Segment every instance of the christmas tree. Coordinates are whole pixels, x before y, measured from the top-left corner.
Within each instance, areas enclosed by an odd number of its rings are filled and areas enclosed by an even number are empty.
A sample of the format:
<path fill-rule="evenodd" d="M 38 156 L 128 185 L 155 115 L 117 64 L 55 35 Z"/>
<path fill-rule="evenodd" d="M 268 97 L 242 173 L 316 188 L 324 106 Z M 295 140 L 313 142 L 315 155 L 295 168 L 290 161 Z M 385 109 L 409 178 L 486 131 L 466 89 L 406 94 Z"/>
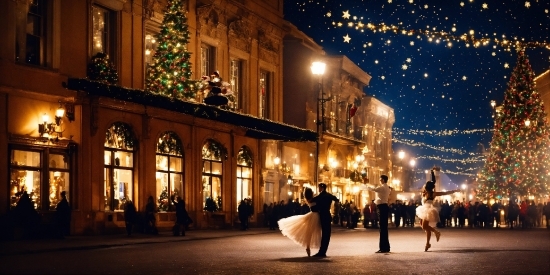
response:
<path fill-rule="evenodd" d="M 147 69 L 146 84 L 146 89 L 151 92 L 185 100 L 194 100 L 195 96 L 195 81 L 190 79 L 192 73 L 190 59 L 191 54 L 186 50 L 190 35 L 187 24 L 187 19 L 183 10 L 183 5 L 181 0 L 169 0 L 165 13 L 160 33 L 156 37 L 158 45 L 151 64 Z"/>
<path fill-rule="evenodd" d="M 519 49 L 517 63 L 506 89 L 502 109 L 495 118 L 494 132 L 486 162 L 481 172 L 478 189 L 479 196 L 489 198 L 500 198 L 508 196 L 526 195 L 543 196 L 548 192 L 547 184 L 549 177 L 549 130 L 546 119 L 543 103 L 536 89 L 534 79 L 534 74 L 524 51 Z"/>
<path fill-rule="evenodd" d="M 108 55 L 104 53 L 100 52 L 92 57 L 92 61 L 89 65 L 87 74 L 89 79 L 101 82 L 108 84 L 116 84 L 118 81 L 118 74 L 112 62 L 110 62 Z"/>

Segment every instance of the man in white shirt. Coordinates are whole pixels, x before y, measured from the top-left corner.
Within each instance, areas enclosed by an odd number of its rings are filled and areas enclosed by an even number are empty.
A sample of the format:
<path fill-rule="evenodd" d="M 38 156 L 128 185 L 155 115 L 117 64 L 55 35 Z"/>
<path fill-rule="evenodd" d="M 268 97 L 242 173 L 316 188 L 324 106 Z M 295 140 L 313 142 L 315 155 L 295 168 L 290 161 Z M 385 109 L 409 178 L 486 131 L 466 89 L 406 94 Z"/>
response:
<path fill-rule="evenodd" d="M 386 175 L 380 175 L 380 185 L 376 187 L 368 186 L 367 189 L 376 193 L 376 198 L 375 202 L 377 207 L 380 227 L 379 249 L 376 253 L 390 253 L 390 246 L 388 232 L 388 221 L 389 209 L 388 202 L 389 196 L 391 189 L 387 184 L 388 178 Z"/>

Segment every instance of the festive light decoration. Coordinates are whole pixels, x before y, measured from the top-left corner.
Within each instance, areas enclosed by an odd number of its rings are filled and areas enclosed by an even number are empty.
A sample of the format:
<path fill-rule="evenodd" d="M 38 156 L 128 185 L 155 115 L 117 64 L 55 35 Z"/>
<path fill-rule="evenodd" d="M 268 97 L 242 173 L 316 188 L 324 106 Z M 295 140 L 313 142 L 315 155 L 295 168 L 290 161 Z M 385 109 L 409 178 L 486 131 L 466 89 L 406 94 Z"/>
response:
<path fill-rule="evenodd" d="M 392 138 L 393 142 L 401 143 L 404 144 L 416 147 L 423 147 L 432 149 L 444 152 L 448 152 L 462 155 L 465 154 L 476 155 L 473 153 L 469 153 L 464 150 L 461 149 L 447 148 L 440 146 L 435 146 L 431 145 L 421 142 L 415 142 L 414 140 L 402 139 Z"/>
<path fill-rule="evenodd" d="M 441 31 L 434 31 L 418 29 L 419 30 L 408 30 L 395 25 L 387 25 L 384 23 L 377 24 L 369 23 L 365 24 L 360 22 L 356 23 L 352 22 L 348 22 L 348 27 L 354 27 L 355 29 L 360 31 L 369 30 L 375 33 L 380 32 L 384 33 L 389 32 L 410 36 L 415 36 L 419 38 L 422 36 L 426 36 L 430 42 L 440 43 L 442 41 L 448 41 L 447 46 L 452 46 L 452 41 L 465 43 L 467 47 L 471 46 L 476 47 L 487 46 L 491 44 L 499 46 L 503 48 L 507 51 L 517 48 L 523 49 L 528 48 L 545 48 L 550 50 L 550 43 L 545 41 L 544 42 L 536 41 L 521 41 L 516 37 L 513 39 L 506 39 L 504 35 L 502 39 L 483 37 L 475 37 L 475 31 L 471 30 L 468 34 L 463 34 L 459 36 L 450 34 L 449 32 Z"/>
<path fill-rule="evenodd" d="M 499 196 L 526 195 L 542 196 L 548 194 L 548 188 L 547 183 L 549 178 L 550 158 L 549 154 L 550 144 L 549 136 L 550 130 L 547 124 L 543 103 L 536 89 L 534 74 L 524 51 L 519 49 L 517 63 L 505 92 L 503 107 L 500 115 L 495 119 L 495 127 L 489 155 L 480 175 L 478 193 L 482 197 L 494 198 Z"/>
<path fill-rule="evenodd" d="M 478 129 L 460 130 L 456 129 L 452 130 L 447 129 L 443 130 L 424 130 L 412 129 L 394 128 L 392 131 L 394 135 L 403 135 L 407 134 L 414 135 L 419 135 L 442 136 L 453 136 L 459 134 L 483 134 L 494 131 L 492 129 Z"/>
<path fill-rule="evenodd" d="M 187 51 L 187 47 L 190 37 L 183 5 L 182 0 L 169 0 L 165 13 L 160 33 L 155 37 L 158 42 L 158 46 L 150 66 L 147 68 L 146 85 L 146 89 L 150 92 L 180 99 L 193 101 L 196 93 L 195 86 L 196 81 L 190 79 L 192 73 L 190 60 L 191 54 Z"/>
<path fill-rule="evenodd" d="M 112 62 L 110 62 L 108 55 L 99 51 L 92 59 L 91 62 L 88 66 L 87 75 L 90 80 L 94 80 L 102 83 L 109 84 L 116 84 L 118 81 L 118 74 Z"/>

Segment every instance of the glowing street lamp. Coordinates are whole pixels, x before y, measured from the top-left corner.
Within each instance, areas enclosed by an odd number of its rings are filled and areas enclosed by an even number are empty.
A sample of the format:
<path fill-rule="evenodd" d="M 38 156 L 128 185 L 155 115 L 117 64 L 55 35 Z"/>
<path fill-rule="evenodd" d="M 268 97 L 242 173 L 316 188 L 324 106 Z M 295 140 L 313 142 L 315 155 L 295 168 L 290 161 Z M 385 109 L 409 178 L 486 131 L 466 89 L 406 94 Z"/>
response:
<path fill-rule="evenodd" d="M 320 118 L 319 109 L 319 104 L 322 104 L 324 101 L 324 94 L 322 90 L 323 88 L 322 81 L 322 77 L 325 71 L 326 65 L 325 63 L 316 61 L 311 64 L 311 70 L 312 74 L 319 77 L 318 88 L 317 106 L 316 111 L 317 115 L 316 126 L 318 137 L 316 141 L 316 145 L 315 168 L 315 174 L 314 176 L 315 184 L 318 184 L 319 170 L 318 172 L 319 166 L 319 145 L 321 134 L 320 130 L 320 126 L 323 125 L 323 131 L 325 130 L 324 119 L 324 103 L 321 108 L 322 114 L 322 119 Z"/>

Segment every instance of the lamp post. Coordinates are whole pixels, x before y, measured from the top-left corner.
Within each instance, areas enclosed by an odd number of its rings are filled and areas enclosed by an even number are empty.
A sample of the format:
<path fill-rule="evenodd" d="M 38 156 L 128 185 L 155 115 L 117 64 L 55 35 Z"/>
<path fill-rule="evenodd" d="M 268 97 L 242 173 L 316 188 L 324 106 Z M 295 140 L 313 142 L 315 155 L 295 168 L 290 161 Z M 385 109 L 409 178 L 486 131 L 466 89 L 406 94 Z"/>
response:
<path fill-rule="evenodd" d="M 404 179 L 403 174 L 403 167 L 402 163 L 403 159 L 405 156 L 405 152 L 402 150 L 400 150 L 398 154 L 398 157 L 400 161 L 399 167 L 400 175 L 400 181 L 404 182 L 403 177 Z"/>
<path fill-rule="evenodd" d="M 323 131 L 325 130 L 324 121 L 324 106 L 321 107 L 323 113 L 322 115 L 322 119 L 320 119 L 319 109 L 319 105 L 323 102 L 324 98 L 322 88 L 323 90 L 322 83 L 322 77 L 325 70 L 326 64 L 322 62 L 313 62 L 311 66 L 311 70 L 313 75 L 319 76 L 318 87 L 317 99 L 316 116 L 317 116 L 316 121 L 316 128 L 318 136 L 316 143 L 315 167 L 315 173 L 314 178 L 316 186 L 319 182 L 318 183 L 319 172 L 318 174 L 319 165 L 319 146 L 321 135 L 320 126 L 323 125 Z"/>

